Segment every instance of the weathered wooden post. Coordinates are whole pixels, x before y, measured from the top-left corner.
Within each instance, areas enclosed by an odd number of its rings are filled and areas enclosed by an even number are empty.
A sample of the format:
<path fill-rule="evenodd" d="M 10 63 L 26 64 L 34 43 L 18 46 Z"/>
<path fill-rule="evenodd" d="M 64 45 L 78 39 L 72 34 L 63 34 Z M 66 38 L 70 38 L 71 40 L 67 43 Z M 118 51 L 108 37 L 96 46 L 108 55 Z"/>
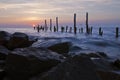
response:
<path fill-rule="evenodd" d="M 52 31 L 52 19 L 50 19 L 50 31 Z"/>
<path fill-rule="evenodd" d="M 37 32 L 39 32 L 39 24 L 37 27 Z"/>
<path fill-rule="evenodd" d="M 86 33 L 89 34 L 89 30 L 88 23 L 88 12 L 86 12 Z"/>
<path fill-rule="evenodd" d="M 116 27 L 116 38 L 120 37 L 119 36 L 119 29 L 120 28 Z"/>
<path fill-rule="evenodd" d="M 79 29 L 79 33 L 81 33 L 81 29 Z"/>
<path fill-rule="evenodd" d="M 56 17 L 56 30 L 58 33 L 58 17 Z"/>
<path fill-rule="evenodd" d="M 47 31 L 47 20 L 45 20 L 45 31 Z"/>
<path fill-rule="evenodd" d="M 66 26 L 66 33 L 68 29 L 68 26 Z"/>
<path fill-rule="evenodd" d="M 34 29 L 35 31 L 35 27 L 34 25 Z"/>
<path fill-rule="evenodd" d="M 74 33 L 75 35 L 77 30 L 76 23 L 76 13 L 74 13 Z"/>
<path fill-rule="evenodd" d="M 64 31 L 64 27 L 62 25 L 61 30 L 62 34 Z"/>
<path fill-rule="evenodd" d="M 56 32 L 56 27 L 54 25 L 54 32 Z"/>
<path fill-rule="evenodd" d="M 103 34 L 103 32 L 100 26 L 99 31 L 99 35 L 102 36 Z"/>

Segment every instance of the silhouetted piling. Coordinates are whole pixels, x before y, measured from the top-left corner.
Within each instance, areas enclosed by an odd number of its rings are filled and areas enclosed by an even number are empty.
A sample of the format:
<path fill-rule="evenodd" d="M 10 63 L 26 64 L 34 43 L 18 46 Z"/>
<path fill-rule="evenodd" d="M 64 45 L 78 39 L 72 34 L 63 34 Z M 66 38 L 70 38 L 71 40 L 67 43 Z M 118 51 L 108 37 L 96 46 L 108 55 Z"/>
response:
<path fill-rule="evenodd" d="M 54 27 L 54 32 L 56 32 L 56 30 L 57 30 L 55 26 Z"/>
<path fill-rule="evenodd" d="M 86 33 L 89 34 L 89 30 L 88 23 L 88 11 L 86 14 Z"/>
<path fill-rule="evenodd" d="M 68 26 L 66 26 L 66 33 L 68 30 Z"/>
<path fill-rule="evenodd" d="M 64 27 L 62 25 L 61 30 L 62 34 L 64 31 Z"/>
<path fill-rule="evenodd" d="M 35 26 L 34 29 L 35 31 Z"/>
<path fill-rule="evenodd" d="M 56 17 L 56 31 L 58 31 L 58 17 Z"/>
<path fill-rule="evenodd" d="M 47 20 L 45 20 L 45 31 L 47 31 Z"/>
<path fill-rule="evenodd" d="M 119 36 L 119 29 L 120 28 L 116 27 L 116 38 L 120 37 Z"/>
<path fill-rule="evenodd" d="M 103 34 L 102 28 L 100 26 L 99 31 L 99 35 L 102 36 Z"/>
<path fill-rule="evenodd" d="M 37 27 L 37 32 L 39 32 L 39 24 Z"/>
<path fill-rule="evenodd" d="M 74 33 L 75 35 L 77 30 L 76 25 L 76 13 L 74 13 Z"/>
<path fill-rule="evenodd" d="M 52 19 L 50 19 L 50 31 L 52 31 Z"/>

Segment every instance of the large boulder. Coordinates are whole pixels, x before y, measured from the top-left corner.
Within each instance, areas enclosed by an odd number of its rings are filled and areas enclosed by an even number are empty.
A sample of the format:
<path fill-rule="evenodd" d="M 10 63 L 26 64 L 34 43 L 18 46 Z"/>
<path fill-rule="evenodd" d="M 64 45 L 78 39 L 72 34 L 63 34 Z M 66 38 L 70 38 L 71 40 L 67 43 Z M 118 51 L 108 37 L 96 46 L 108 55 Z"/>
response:
<path fill-rule="evenodd" d="M 52 70 L 45 74 L 39 79 L 41 80 L 100 80 L 96 73 L 95 68 L 96 68 L 92 61 L 91 61 L 89 57 L 79 56 L 75 56 L 72 58 L 70 58 L 64 62 L 60 64 L 56 67 L 52 69 Z"/>
<path fill-rule="evenodd" d="M 2 45 L 6 46 L 10 38 L 11 34 L 7 32 L 3 31 L 0 31 L 0 45 Z"/>
<path fill-rule="evenodd" d="M 6 48 L 4 46 L 0 46 L 0 60 L 5 60 L 6 58 L 6 57 L 10 51 Z"/>
<path fill-rule="evenodd" d="M 54 66 L 55 66 L 59 63 L 63 61 L 64 61 L 65 57 L 61 55 L 44 48 L 20 48 L 22 49 L 17 49 L 10 53 L 7 58 L 6 63 L 6 67 L 5 69 L 8 75 L 8 77 L 9 77 L 13 80 L 26 80 L 30 77 L 29 76 L 37 75 L 36 74 L 44 72 L 48 70 Z"/>
<path fill-rule="evenodd" d="M 30 40 L 29 42 L 29 38 L 27 34 L 18 32 L 16 32 L 13 34 L 12 35 L 10 38 L 10 40 L 8 44 L 8 49 L 22 48 L 30 46 L 32 44 Z"/>
<path fill-rule="evenodd" d="M 62 54 L 66 56 L 68 55 L 67 52 L 68 54 L 71 44 L 70 42 L 62 42 L 64 43 L 59 43 L 48 47 L 48 49 L 49 49 L 60 54 Z"/>
<path fill-rule="evenodd" d="M 39 41 L 34 43 L 31 47 L 41 47 L 48 48 L 48 49 L 53 51 L 54 52 L 58 52 L 56 53 L 63 54 L 65 56 L 69 55 L 67 54 L 69 51 L 72 43 L 70 42 L 63 42 L 60 40 L 56 40 L 52 39 L 54 40 L 40 41 L 39 39 Z"/>

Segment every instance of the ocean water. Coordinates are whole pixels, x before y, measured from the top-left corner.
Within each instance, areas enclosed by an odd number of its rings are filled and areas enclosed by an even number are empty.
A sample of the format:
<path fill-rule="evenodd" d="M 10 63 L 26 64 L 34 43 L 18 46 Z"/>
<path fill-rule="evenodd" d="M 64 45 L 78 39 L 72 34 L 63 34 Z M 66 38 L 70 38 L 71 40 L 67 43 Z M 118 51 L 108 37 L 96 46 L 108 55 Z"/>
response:
<path fill-rule="evenodd" d="M 84 53 L 85 50 L 86 52 L 89 51 L 87 52 L 91 51 L 95 51 L 104 52 L 109 56 L 120 58 L 120 26 L 119 29 L 119 38 L 115 38 L 115 27 L 113 26 L 109 27 L 105 26 L 107 27 L 102 27 L 103 32 L 103 36 L 99 36 L 98 33 L 98 31 L 99 27 L 93 27 L 93 31 L 92 35 L 87 35 L 85 34 L 85 30 L 84 28 L 84 33 L 79 33 L 79 32 L 78 30 L 76 36 L 73 32 L 71 33 L 67 32 L 61 33 L 61 31 L 57 32 L 51 32 L 48 30 L 47 32 L 41 31 L 38 33 L 36 29 L 35 31 L 32 27 L 28 28 L 0 28 L 1 31 L 6 31 L 10 33 L 18 32 L 22 32 L 32 36 L 35 36 L 39 38 L 39 40 L 43 40 L 41 41 L 53 39 L 58 40 L 67 41 L 72 42 L 74 46 L 77 46 L 82 48 Z"/>

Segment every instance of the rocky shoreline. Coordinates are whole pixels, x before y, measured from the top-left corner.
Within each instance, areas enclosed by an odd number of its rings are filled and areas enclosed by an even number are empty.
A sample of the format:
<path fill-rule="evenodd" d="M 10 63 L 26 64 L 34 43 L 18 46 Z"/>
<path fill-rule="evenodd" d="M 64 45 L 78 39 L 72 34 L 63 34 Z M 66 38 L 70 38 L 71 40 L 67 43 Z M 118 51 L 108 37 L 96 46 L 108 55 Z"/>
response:
<path fill-rule="evenodd" d="M 115 59 L 110 57 L 103 52 L 95 52 L 87 54 L 85 53 L 80 53 L 77 55 L 71 55 L 69 54 L 71 50 L 75 49 L 80 50 L 82 50 L 82 48 L 78 47 L 72 45 L 72 42 L 64 42 L 52 40 L 47 40 L 46 42 L 42 42 L 37 39 L 37 37 L 31 37 L 24 33 L 16 32 L 12 34 L 9 33 L 4 31 L 0 31 L 0 80 L 120 80 L 120 61 L 119 59 Z M 75 54 L 75 52 L 72 53 Z"/>

